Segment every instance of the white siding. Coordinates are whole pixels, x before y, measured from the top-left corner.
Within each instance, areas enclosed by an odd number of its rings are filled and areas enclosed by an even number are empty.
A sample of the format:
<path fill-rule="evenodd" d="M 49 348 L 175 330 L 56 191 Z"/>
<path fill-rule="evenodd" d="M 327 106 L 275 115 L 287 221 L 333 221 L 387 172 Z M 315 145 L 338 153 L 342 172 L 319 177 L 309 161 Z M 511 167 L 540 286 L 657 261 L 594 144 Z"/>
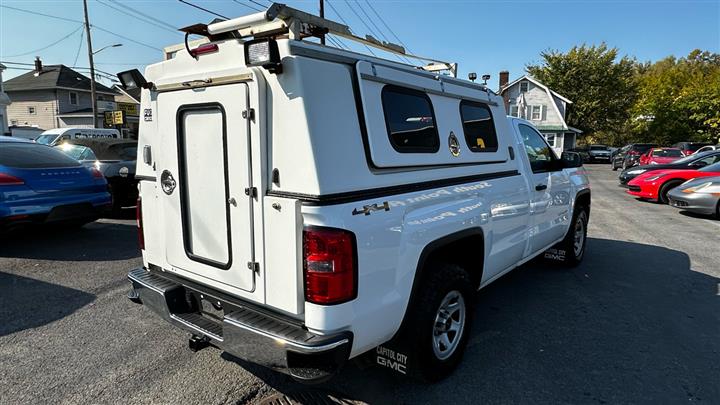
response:
<path fill-rule="evenodd" d="M 532 121 L 538 125 L 549 125 L 562 126 L 564 123 L 563 119 L 558 115 L 556 110 L 553 105 L 555 101 L 549 97 L 546 91 L 542 88 L 531 82 L 529 84 L 529 89 L 525 94 L 525 102 L 528 107 L 526 118 L 530 119 L 531 105 L 540 105 L 544 106 L 542 119 L 541 121 Z M 519 82 L 506 90 L 512 105 L 516 105 L 517 99 L 520 93 L 519 88 L 520 87 Z"/>

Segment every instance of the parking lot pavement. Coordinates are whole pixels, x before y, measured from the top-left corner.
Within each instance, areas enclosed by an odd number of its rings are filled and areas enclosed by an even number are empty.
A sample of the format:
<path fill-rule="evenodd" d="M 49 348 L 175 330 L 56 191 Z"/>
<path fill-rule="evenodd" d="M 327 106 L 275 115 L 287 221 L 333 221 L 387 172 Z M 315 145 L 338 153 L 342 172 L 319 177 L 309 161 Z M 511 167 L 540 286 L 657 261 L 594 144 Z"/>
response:
<path fill-rule="evenodd" d="M 514 271 L 480 292 L 471 337 L 462 365 L 449 379 L 431 386 L 403 380 L 376 368 L 362 369 L 350 364 L 332 381 L 315 388 L 329 389 L 353 401 L 375 403 L 445 403 L 468 402 L 505 403 L 677 403 L 691 401 L 720 403 L 720 221 L 684 215 L 667 206 L 637 201 L 623 193 L 608 165 L 588 165 L 594 191 L 585 263 L 573 270 L 561 270 L 535 261 Z M 125 298 L 127 270 L 140 265 L 133 220 L 103 220 L 76 230 L 41 231 L 0 242 L 0 403 L 253 403 L 276 392 L 289 394 L 303 387 L 280 375 L 245 363 L 210 348 L 194 354 L 186 349 L 187 336 Z"/>

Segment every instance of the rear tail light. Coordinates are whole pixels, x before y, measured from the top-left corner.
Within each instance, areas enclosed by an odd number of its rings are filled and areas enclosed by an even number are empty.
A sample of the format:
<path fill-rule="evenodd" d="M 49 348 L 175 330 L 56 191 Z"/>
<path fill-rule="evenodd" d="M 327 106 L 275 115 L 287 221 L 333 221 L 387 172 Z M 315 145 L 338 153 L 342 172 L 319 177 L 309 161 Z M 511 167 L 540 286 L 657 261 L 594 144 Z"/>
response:
<path fill-rule="evenodd" d="M 23 185 L 25 181 L 20 178 L 6 174 L 0 173 L 0 186 L 7 185 Z"/>
<path fill-rule="evenodd" d="M 138 197 L 136 207 L 136 215 L 137 231 L 138 245 L 140 250 L 145 250 L 144 233 L 142 215 L 142 207 L 141 198 Z"/>
<path fill-rule="evenodd" d="M 194 57 L 201 55 L 218 51 L 219 48 L 217 44 L 205 44 L 203 45 L 198 46 L 198 47 L 191 50 L 190 49 L 190 54 Z"/>
<path fill-rule="evenodd" d="M 344 303 L 357 297 L 357 274 L 356 243 L 354 234 L 349 231 L 331 228 L 309 227 L 304 230 L 303 238 L 305 293 L 306 301 L 317 304 L 326 305 Z"/>
<path fill-rule="evenodd" d="M 104 176 L 97 168 L 93 167 L 92 166 L 91 170 L 93 177 L 97 179 L 101 179 L 105 177 Z"/>

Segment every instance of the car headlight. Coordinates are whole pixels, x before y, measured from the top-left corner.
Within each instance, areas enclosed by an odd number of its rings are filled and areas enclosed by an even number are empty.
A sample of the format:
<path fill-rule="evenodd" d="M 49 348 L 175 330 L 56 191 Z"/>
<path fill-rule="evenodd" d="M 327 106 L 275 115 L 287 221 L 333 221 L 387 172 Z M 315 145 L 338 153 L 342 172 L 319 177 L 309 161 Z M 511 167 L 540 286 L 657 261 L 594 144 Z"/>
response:
<path fill-rule="evenodd" d="M 632 170 L 627 172 L 627 174 L 636 175 L 642 174 L 643 173 L 647 171 L 646 169 L 635 169 L 637 170 Z"/>
<path fill-rule="evenodd" d="M 699 185 L 687 188 L 682 190 L 683 193 L 702 193 L 707 194 L 720 195 L 720 185 L 712 182 L 706 182 Z"/>
<path fill-rule="evenodd" d="M 644 180 L 648 181 L 655 181 L 661 178 L 666 176 L 666 174 L 659 174 L 657 175 L 656 175 L 649 177 Z"/>

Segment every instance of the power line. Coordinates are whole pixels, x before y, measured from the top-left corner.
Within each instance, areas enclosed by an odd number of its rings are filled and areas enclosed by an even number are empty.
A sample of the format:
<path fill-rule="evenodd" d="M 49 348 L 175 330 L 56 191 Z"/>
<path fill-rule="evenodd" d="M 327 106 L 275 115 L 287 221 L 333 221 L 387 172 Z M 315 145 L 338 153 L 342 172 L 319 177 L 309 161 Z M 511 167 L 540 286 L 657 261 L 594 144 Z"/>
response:
<path fill-rule="evenodd" d="M 80 51 L 81 51 L 84 37 L 85 31 L 83 31 L 85 30 L 81 31 L 81 36 L 80 41 L 76 54 L 73 64 L 74 65 L 76 65 L 78 60 Z"/>
<path fill-rule="evenodd" d="M 29 10 L 13 7 L 2 4 L 0 4 L 0 8 L 5 8 L 30 14 L 37 15 L 60 20 L 84 24 L 84 21 L 77 20 L 61 17 L 51 15 Z M 96 25 L 91 25 L 91 27 L 104 32 L 126 40 L 133 43 L 156 50 L 163 51 L 162 49 L 127 37 L 125 36 L 100 27 Z"/>
<path fill-rule="evenodd" d="M 250 1 L 252 3 L 257 5 L 261 7 L 262 8 L 266 8 L 268 7 L 254 0 L 247 0 Z"/>
<path fill-rule="evenodd" d="M 116 0 L 108 0 L 111 2 L 135 13 L 144 17 L 149 20 L 161 25 L 165 26 L 167 28 L 177 32 L 177 27 L 174 26 L 166 22 L 151 15 L 142 12 L 126 4 L 120 2 Z"/>
<path fill-rule="evenodd" d="M 222 18 L 228 20 L 229 18 L 225 16 L 202 7 L 191 3 L 185 0 L 177 0 L 180 2 L 205 12 Z"/>
<path fill-rule="evenodd" d="M 344 1 L 348 7 L 362 23 L 367 29 L 371 35 L 376 36 L 379 40 L 381 35 L 379 35 L 366 23 L 364 18 L 358 13 L 348 0 L 344 0 Z M 391 53 L 402 63 L 410 62 L 402 59 L 401 57 L 394 53 Z"/>
<path fill-rule="evenodd" d="M 5 57 L 17 57 L 29 55 L 49 48 L 59 43 L 68 38 L 79 30 L 83 28 L 83 26 L 81 25 L 66 35 L 50 44 L 40 48 L 27 52 L 19 54 L 11 55 L 5 55 Z"/>
<path fill-rule="evenodd" d="M 261 10 L 256 8 L 248 4 L 241 2 L 238 0 L 232 0 L 236 3 L 252 10 L 257 11 L 263 11 Z"/>
<path fill-rule="evenodd" d="M 331 6 L 330 7 L 342 22 L 349 28 L 352 34 L 352 30 L 350 29 L 350 25 L 342 16 L 332 4 L 329 0 L 325 0 L 327 5 Z M 374 56 L 377 56 L 372 50 L 370 47 L 365 44 L 363 44 L 368 51 Z"/>
<path fill-rule="evenodd" d="M 395 33 L 389 26 L 377 11 L 368 0 L 364 0 L 370 8 L 372 12 L 376 15 L 381 22 L 398 42 L 399 42 L 407 52 L 413 53 L 403 42 Z"/>
<path fill-rule="evenodd" d="M 172 28 L 168 28 L 163 25 L 159 25 L 155 22 L 142 18 L 137 15 L 127 11 L 123 10 L 101 0 L 95 0 L 99 3 L 116 11 L 136 19 L 157 28 L 161 29 L 180 35 L 180 34 L 176 29 Z M 117 4 L 121 6 L 123 5 Z"/>
<path fill-rule="evenodd" d="M 380 27 L 376 24 L 373 19 L 366 11 L 362 4 L 358 0 L 356 4 L 361 12 L 365 15 L 368 20 L 377 31 L 384 41 L 389 43 L 391 42 Z M 394 54 L 398 60 L 402 62 L 407 63 L 412 65 L 414 63 L 410 59 L 403 55 L 402 56 Z"/>

